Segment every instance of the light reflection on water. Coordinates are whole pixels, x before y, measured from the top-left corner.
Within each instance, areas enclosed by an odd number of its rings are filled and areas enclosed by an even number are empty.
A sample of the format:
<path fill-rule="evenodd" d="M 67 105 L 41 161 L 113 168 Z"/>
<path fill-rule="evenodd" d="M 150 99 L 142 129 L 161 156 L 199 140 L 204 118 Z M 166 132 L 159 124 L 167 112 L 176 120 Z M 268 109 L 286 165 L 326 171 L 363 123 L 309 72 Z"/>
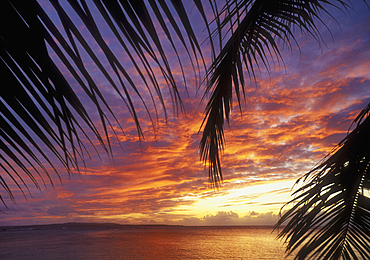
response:
<path fill-rule="evenodd" d="M 95 230 L 43 230 L 21 231 L 8 231 L 0 232 L 0 259 L 111 259 L 232 259 L 284 259 L 285 253 L 282 241 L 276 239 L 276 232 L 272 234 L 272 228 L 244 227 L 128 227 L 123 229 Z M 285 259 L 293 259 L 292 255 Z"/>

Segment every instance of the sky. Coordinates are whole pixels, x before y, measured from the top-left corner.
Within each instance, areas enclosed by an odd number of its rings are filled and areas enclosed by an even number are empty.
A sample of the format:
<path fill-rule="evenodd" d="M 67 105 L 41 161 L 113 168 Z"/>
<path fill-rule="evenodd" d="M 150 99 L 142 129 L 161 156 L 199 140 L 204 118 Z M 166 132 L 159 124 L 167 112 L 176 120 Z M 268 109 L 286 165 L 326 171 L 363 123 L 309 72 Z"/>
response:
<path fill-rule="evenodd" d="M 60 166 L 61 183 L 53 173 L 54 188 L 49 184 L 39 190 L 32 188 L 26 199 L 16 192 L 16 203 L 7 200 L 7 209 L 1 204 L 0 225 L 25 225 L 73 222 L 112 222 L 126 224 L 222 225 L 274 225 L 278 219 L 281 207 L 290 200 L 295 181 L 309 171 L 343 139 L 355 117 L 370 101 L 370 9 L 361 1 L 353 1 L 353 9 L 346 13 L 336 10 L 332 11 L 339 25 L 333 19 L 323 16 L 326 25 L 330 28 L 330 32 L 322 25 L 318 25 L 325 43 L 320 45 L 311 37 L 297 35 L 300 49 L 294 46 L 291 50 L 285 46 L 281 50 L 284 62 L 271 67 L 270 72 L 263 70 L 257 75 L 256 81 L 249 81 L 246 86 L 246 100 L 242 102 L 240 112 L 235 98 L 229 126 L 225 127 L 225 148 L 222 153 L 223 183 L 217 188 L 213 188 L 208 179 L 208 169 L 199 159 L 200 126 L 204 117 L 205 104 L 201 102 L 204 86 L 198 90 L 189 63 L 184 63 L 187 80 L 187 92 L 183 85 L 180 89 L 186 113 L 176 113 L 171 104 L 168 92 L 163 87 L 168 116 L 166 121 L 161 110 L 153 128 L 144 109 L 138 112 L 145 137 L 140 141 L 128 111 L 106 81 L 97 73 L 95 78 L 124 129 L 125 134 L 118 132 L 117 140 L 112 134 L 113 159 L 108 157 L 101 148 L 98 156 L 90 146 L 91 160 L 86 158 L 86 168 L 69 176 Z M 122 63 L 126 64 L 127 55 L 115 45 L 115 40 L 106 33 L 106 43 L 122 56 Z M 92 61 L 87 59 L 85 65 L 94 72 Z M 181 72 L 176 68 L 173 74 L 181 78 Z M 61 67 L 67 80 L 72 77 Z M 93 119 L 99 124 L 98 116 L 92 112 Z M 202 47 L 208 54 L 209 46 L 205 43 Z M 194 27 L 198 34 L 202 34 L 202 28 Z M 152 114 L 154 108 L 149 101 L 148 106 Z M 86 103 L 87 110 L 94 111 L 91 105 Z M 40 1 L 50 11 L 51 7 Z M 193 14 L 191 19 L 199 19 Z M 87 28 L 79 27 L 82 32 Z"/>

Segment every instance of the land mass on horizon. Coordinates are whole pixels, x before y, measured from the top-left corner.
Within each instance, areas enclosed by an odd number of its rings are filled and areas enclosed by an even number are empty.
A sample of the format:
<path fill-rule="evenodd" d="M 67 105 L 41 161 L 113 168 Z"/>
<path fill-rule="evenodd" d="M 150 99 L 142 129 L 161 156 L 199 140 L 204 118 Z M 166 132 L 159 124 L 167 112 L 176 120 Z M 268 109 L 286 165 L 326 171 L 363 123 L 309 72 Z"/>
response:
<path fill-rule="evenodd" d="M 134 228 L 140 228 L 161 227 L 165 227 L 174 226 L 179 227 L 183 225 L 177 225 L 155 224 L 128 224 L 106 223 L 98 223 L 76 222 L 66 222 L 68 223 L 46 224 L 35 225 L 13 226 L 0 226 L 0 231 L 6 231 L 29 230 L 60 230 L 58 229 L 72 230 L 107 229 L 113 229 Z"/>

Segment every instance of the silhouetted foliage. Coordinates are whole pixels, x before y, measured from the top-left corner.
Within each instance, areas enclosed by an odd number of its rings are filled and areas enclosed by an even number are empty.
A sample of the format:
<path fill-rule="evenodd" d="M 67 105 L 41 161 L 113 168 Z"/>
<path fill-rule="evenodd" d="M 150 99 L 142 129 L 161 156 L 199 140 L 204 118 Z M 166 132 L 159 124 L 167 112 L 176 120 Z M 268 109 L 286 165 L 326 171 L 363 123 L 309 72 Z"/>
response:
<path fill-rule="evenodd" d="M 278 236 L 285 237 L 288 241 L 287 249 L 289 253 L 298 249 L 297 259 L 340 259 L 357 259 L 356 252 L 363 259 L 370 259 L 370 175 L 369 171 L 370 159 L 370 131 L 369 104 L 358 116 L 355 120 L 356 127 L 341 141 L 333 152 L 320 164 L 304 176 L 302 186 L 294 192 L 295 197 L 286 205 L 293 205 L 280 219 L 277 225 L 286 225 Z"/>
<path fill-rule="evenodd" d="M 288 46 L 295 42 L 294 28 L 321 41 L 315 22 L 321 22 L 319 14 L 327 12 L 327 5 L 347 9 L 348 5 L 345 1 L 305 0 L 242 0 L 226 1 L 221 10 L 215 1 L 192 1 L 203 20 L 212 52 L 212 63 L 206 67 L 201 48 L 184 5 L 182 1 L 103 0 L 85 1 L 70 0 L 65 2 L 76 14 L 107 62 L 109 68 L 104 65 L 86 38 L 79 30 L 61 1 L 52 0 L 48 2 L 56 14 L 52 20 L 49 15 L 36 0 L 0 0 L 0 68 L 3 86 L 0 90 L 0 165 L 8 177 L 0 176 L 0 183 L 8 195 L 13 199 L 12 189 L 7 180 L 13 181 L 24 194 L 28 190 L 27 181 L 31 180 L 36 187 L 40 188 L 38 178 L 45 185 L 45 176 L 53 185 L 53 179 L 47 169 L 58 172 L 49 153 L 59 160 L 68 172 L 79 168 L 78 161 L 90 155 L 81 138 L 87 139 L 94 148 L 94 137 L 107 153 L 111 154 L 109 128 L 114 131 L 112 124 L 117 124 L 122 132 L 125 128 L 120 124 L 91 74 L 84 64 L 83 54 L 90 58 L 112 89 L 121 99 L 134 120 L 139 138 L 143 136 L 137 109 L 137 99 L 147 112 L 150 120 L 154 121 L 146 104 L 151 101 L 158 117 L 156 99 L 166 115 L 165 99 L 158 83 L 160 78 L 164 79 L 169 87 L 174 107 L 182 109 L 181 96 L 165 50 L 157 30 L 158 25 L 171 46 L 183 75 L 182 83 L 186 84 L 186 78 L 178 48 L 184 49 L 196 75 L 205 67 L 205 86 L 203 100 L 207 101 L 200 145 L 200 157 L 209 167 L 209 176 L 213 184 L 218 185 L 222 180 L 220 153 L 224 144 L 224 123 L 228 122 L 232 105 L 232 93 L 234 88 L 239 106 L 245 95 L 245 73 L 253 80 L 260 67 L 270 68 L 270 62 L 281 61 L 277 40 Z M 358 118 L 358 125 L 340 144 L 335 153 L 307 175 L 305 185 L 296 191 L 297 197 L 291 201 L 295 205 L 282 218 L 278 224 L 289 221 L 281 236 L 287 236 L 289 251 L 296 250 L 307 237 L 314 236 L 301 249 L 298 256 L 304 258 L 310 253 L 316 256 L 336 259 L 340 256 L 347 258 L 354 255 L 352 250 L 356 249 L 364 258 L 369 256 L 369 217 L 368 198 L 360 192 L 369 187 L 367 171 L 369 159 L 367 145 L 369 141 L 368 107 Z M 132 75 L 105 41 L 104 36 L 96 22 L 96 14 L 91 11 L 92 5 L 97 11 L 121 46 L 127 53 L 131 65 L 148 95 L 142 95 L 143 88 L 136 86 Z M 94 106 L 101 122 L 93 122 L 81 99 L 54 61 L 58 58 L 67 72 Z M 60 19 L 65 36 L 60 32 L 53 19 Z M 205 5 L 212 10 L 213 18 L 208 20 Z M 312 232 L 317 225 L 324 225 L 317 233 Z M 175 38 L 181 43 L 181 47 L 176 47 Z M 99 133 L 98 124 L 102 125 L 103 131 Z M 154 68 L 159 68 L 160 74 L 154 72 Z"/>

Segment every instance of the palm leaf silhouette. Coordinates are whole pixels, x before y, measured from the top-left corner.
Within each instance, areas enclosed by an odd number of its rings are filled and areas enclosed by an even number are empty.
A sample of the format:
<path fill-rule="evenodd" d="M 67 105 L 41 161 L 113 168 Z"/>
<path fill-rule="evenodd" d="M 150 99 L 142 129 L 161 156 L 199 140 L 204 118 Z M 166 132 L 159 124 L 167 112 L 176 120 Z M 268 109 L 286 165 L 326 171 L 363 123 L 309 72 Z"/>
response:
<path fill-rule="evenodd" d="M 256 69 L 260 70 L 260 64 L 269 70 L 271 62 L 283 61 L 278 46 L 278 40 L 289 46 L 296 41 L 293 32 L 296 27 L 303 33 L 308 33 L 320 41 L 320 35 L 314 21 L 320 21 L 319 12 L 327 12 L 323 4 L 333 5 L 346 8 L 347 4 L 342 1 L 333 1 L 334 3 L 327 1 L 285 1 L 247 0 L 245 1 L 227 1 L 224 8 L 216 15 L 217 28 L 212 34 L 219 35 L 222 29 L 226 30 L 231 35 L 211 65 L 207 74 L 209 78 L 204 98 L 210 96 L 206 107 L 203 132 L 200 144 L 201 159 L 209 164 L 209 175 L 212 180 L 216 184 L 222 180 L 222 171 L 219 151 L 224 147 L 224 129 L 225 119 L 229 124 L 229 118 L 232 106 L 232 93 L 234 88 L 238 103 L 240 108 L 242 96 L 245 98 L 245 85 L 244 72 L 247 72 L 252 79 L 256 77 Z"/>
<path fill-rule="evenodd" d="M 7 180 L 13 181 L 25 196 L 25 190 L 29 190 L 23 171 L 38 189 L 41 182 L 45 184 L 45 176 L 53 185 L 53 179 L 47 169 L 51 167 L 55 173 L 59 173 L 50 158 L 50 152 L 61 162 L 68 172 L 79 167 L 78 160 L 83 160 L 88 151 L 81 139 L 81 134 L 95 147 L 92 138 L 96 138 L 106 152 L 111 155 L 109 128 L 114 122 L 123 131 L 122 127 L 91 74 L 84 64 L 84 56 L 89 57 L 111 87 L 121 99 L 134 120 L 139 138 L 143 136 L 136 110 L 139 105 L 145 108 L 154 126 L 155 123 L 147 107 L 148 100 L 144 100 L 143 93 L 151 98 L 152 104 L 158 114 L 157 101 L 166 115 L 166 109 L 158 78 L 163 78 L 168 84 L 174 105 L 178 109 L 182 109 L 181 99 L 171 68 L 154 23 L 157 22 L 165 33 L 176 54 L 181 68 L 182 64 L 176 47 L 169 31 L 169 27 L 175 32 L 193 65 L 195 74 L 203 60 L 200 48 L 181 1 L 175 1 L 171 7 L 164 1 L 150 1 L 150 5 L 155 15 L 150 15 L 147 7 L 143 1 L 108 1 L 104 0 L 91 2 L 70 0 L 62 3 L 55 0 L 50 1 L 65 33 L 64 37 L 49 16 L 36 0 L 24 1 L 5 0 L 0 3 L 1 26 L 0 31 L 0 66 L 2 78 L 7 85 L 0 88 L 0 148 L 2 152 L 0 156 L 0 166 L 8 176 L 0 176 L 0 183 L 11 199 L 15 199 Z M 117 56 L 106 42 L 91 10 L 93 6 L 96 9 L 127 54 L 135 73 L 130 74 L 120 62 Z M 72 87 L 55 63 L 51 56 L 50 51 L 58 58 L 76 83 L 95 107 L 103 129 L 102 134 L 91 117 Z M 101 49 L 104 57 L 108 62 L 108 67 L 101 61 L 92 48 L 90 43 L 77 27 L 74 20 L 67 14 L 65 5 L 72 9 L 92 36 L 93 43 Z M 137 72 L 143 87 L 137 87 L 132 77 Z M 200 13 L 205 17 L 200 1 L 194 1 L 197 5 Z M 181 22 L 175 21 L 171 8 L 179 15 Z M 161 73 L 155 73 L 153 68 L 158 68 Z"/>
<path fill-rule="evenodd" d="M 303 177 L 303 185 L 294 192 L 295 198 L 286 204 L 292 204 L 292 208 L 285 213 L 278 222 L 277 227 L 286 223 L 286 225 L 279 235 L 280 238 L 284 237 L 288 242 L 286 250 L 290 253 L 295 250 L 299 250 L 296 259 L 314 258 L 319 259 L 358 259 L 359 255 L 363 259 L 370 259 L 370 253 L 370 175 L 369 171 L 370 161 L 370 129 L 369 104 L 358 116 L 354 121 L 356 127 L 341 141 L 333 152 L 321 163 Z"/>

